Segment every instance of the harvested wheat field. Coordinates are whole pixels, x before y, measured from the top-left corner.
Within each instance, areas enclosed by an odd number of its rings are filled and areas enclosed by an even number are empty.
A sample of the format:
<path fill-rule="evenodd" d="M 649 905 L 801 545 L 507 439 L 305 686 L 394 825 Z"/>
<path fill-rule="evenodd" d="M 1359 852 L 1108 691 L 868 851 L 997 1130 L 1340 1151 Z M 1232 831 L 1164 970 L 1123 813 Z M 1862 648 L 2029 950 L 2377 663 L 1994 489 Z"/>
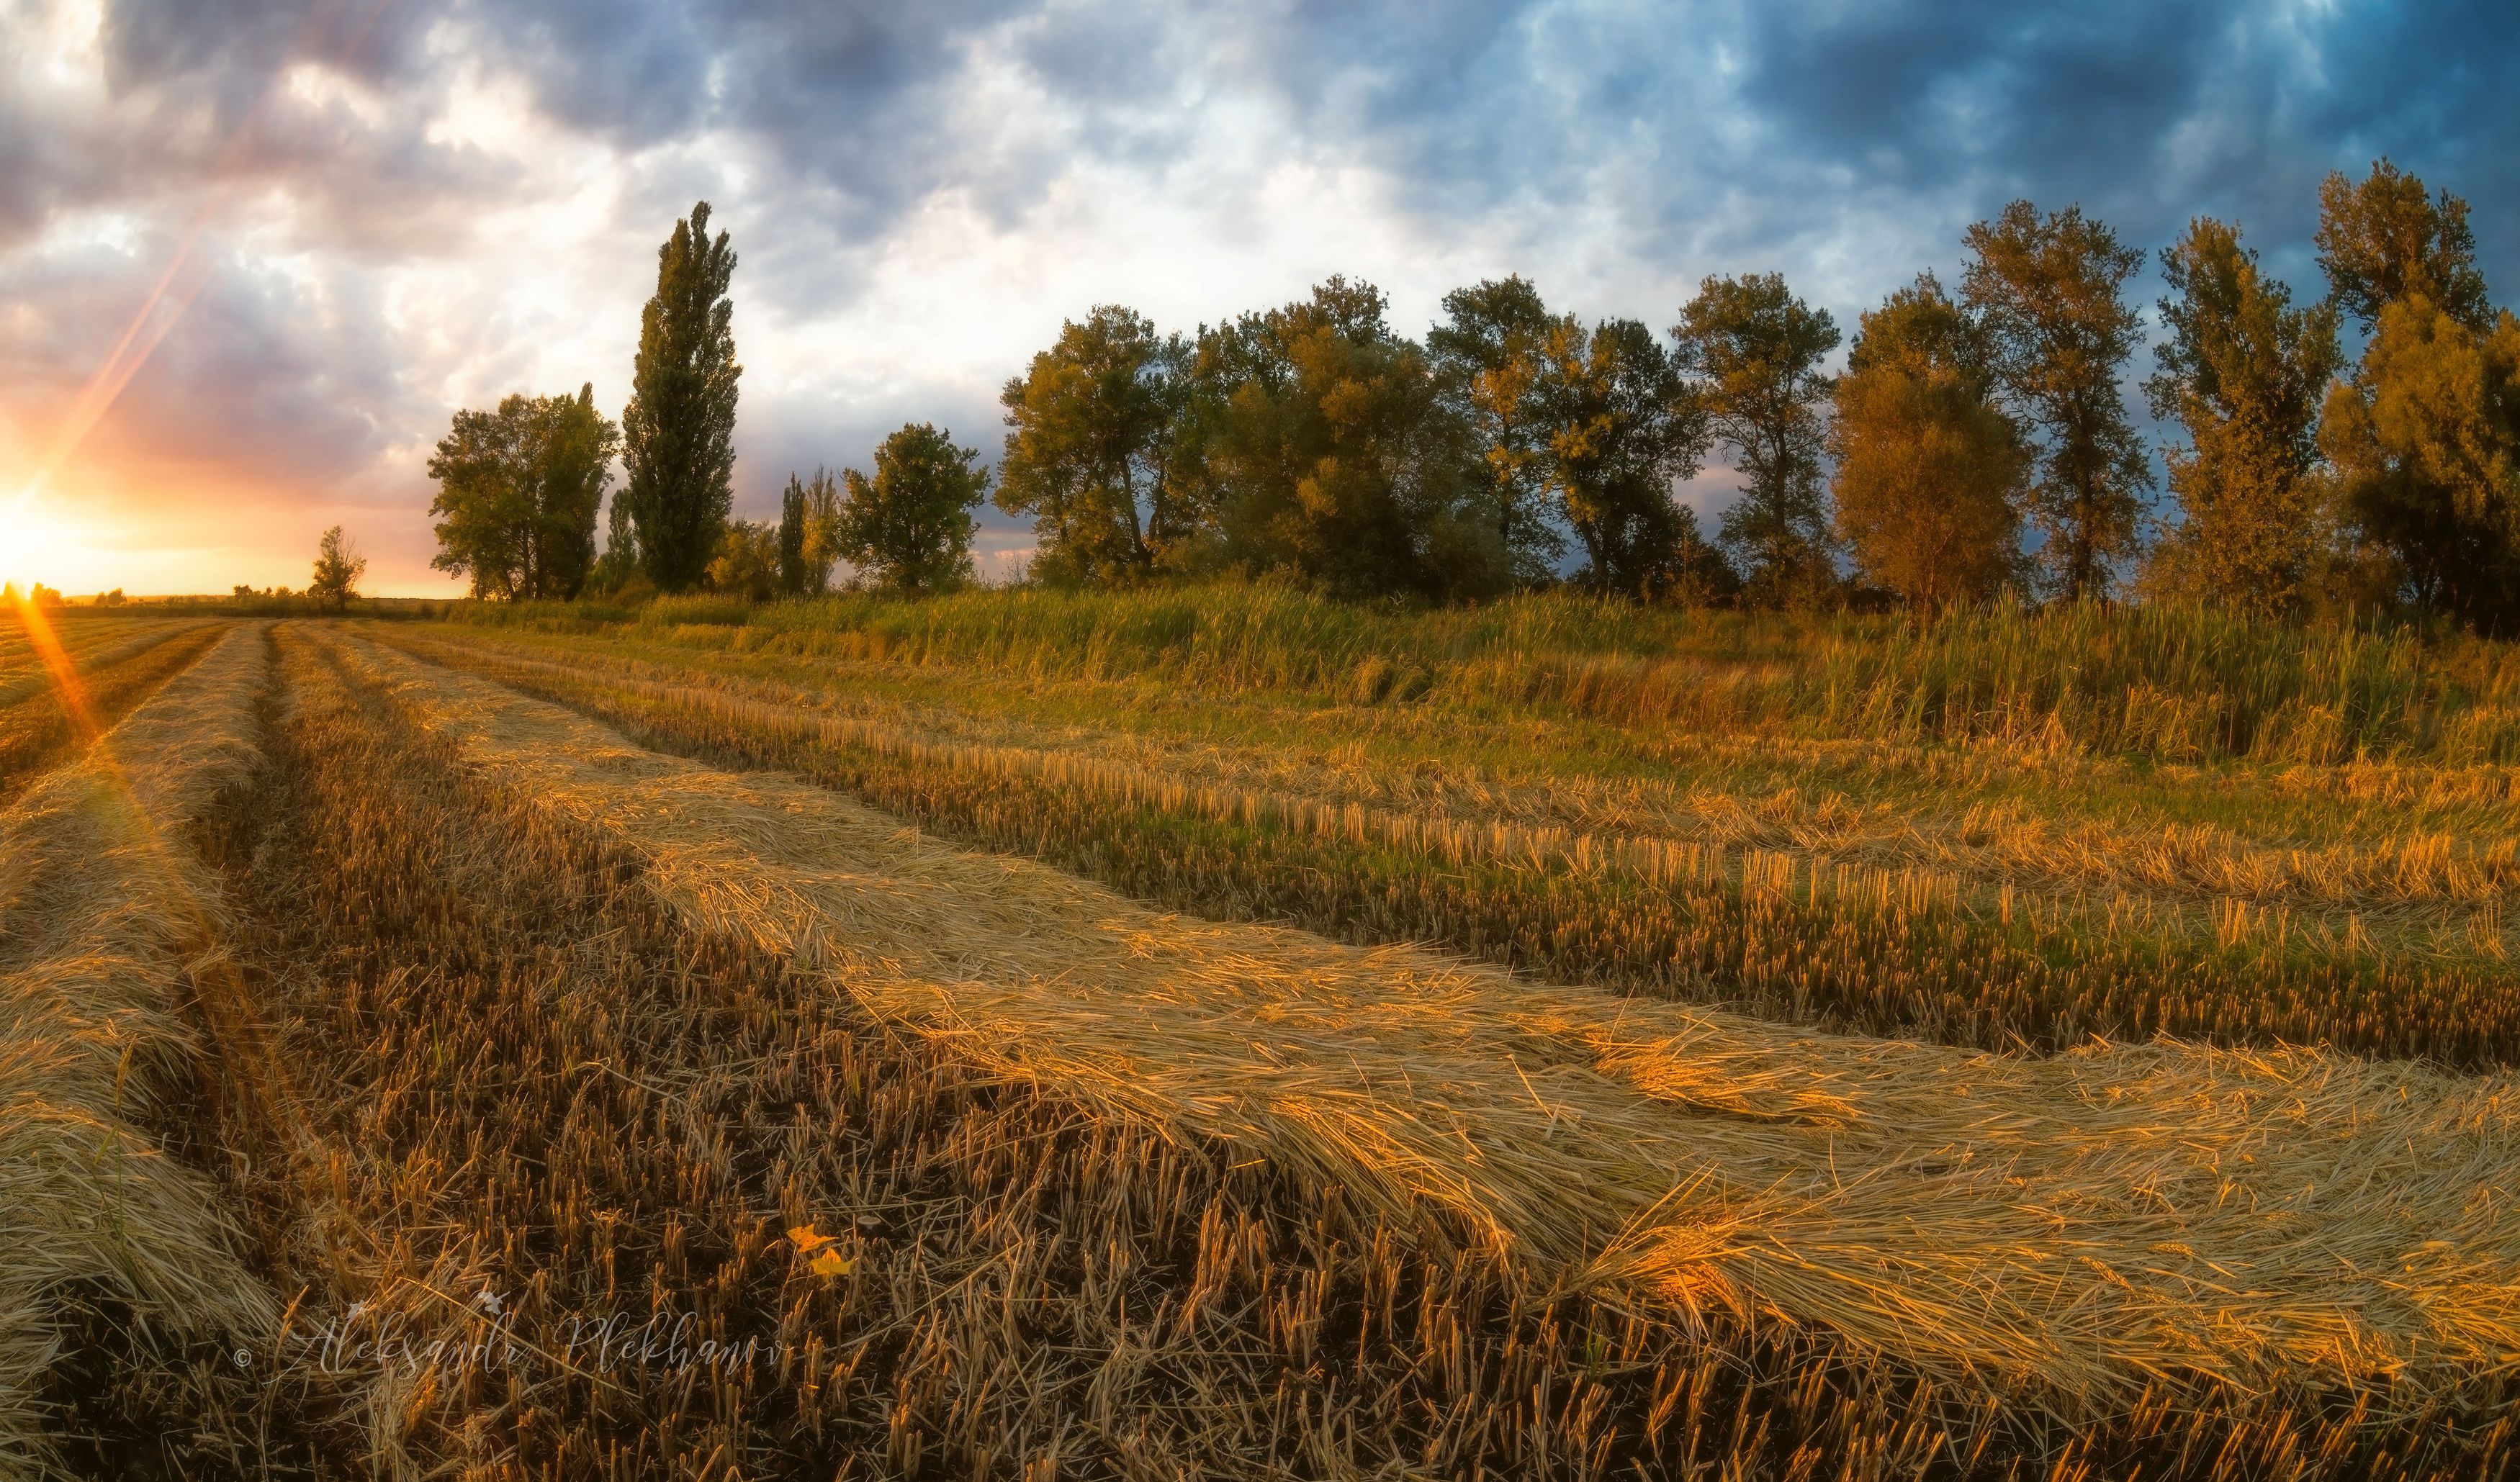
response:
<path fill-rule="evenodd" d="M 2019 695 L 1980 694 L 1970 731 L 1902 721 L 1891 697 L 1821 713 L 1772 654 L 1733 670 L 1730 699 L 1571 679 L 1526 631 L 1523 681 L 1456 639 L 1377 639 L 1398 678 L 1252 646 L 1209 651 L 1115 606 L 1108 631 L 1024 636 L 1013 597 L 925 608 L 915 645 L 842 605 L 821 628 L 643 615 L 430 621 L 206 621 L 82 636 L 60 680 L 8 700 L 65 728 L 0 820 L 2 1182 L 0 1476 L 1096 1476 L 2460 1477 L 2508 1475 L 2520 1451 L 2520 1032 L 2502 921 L 2520 805 L 2504 692 L 2461 678 L 2456 708 L 2342 750 L 2263 684 L 2257 715 L 2064 739 Z"/>

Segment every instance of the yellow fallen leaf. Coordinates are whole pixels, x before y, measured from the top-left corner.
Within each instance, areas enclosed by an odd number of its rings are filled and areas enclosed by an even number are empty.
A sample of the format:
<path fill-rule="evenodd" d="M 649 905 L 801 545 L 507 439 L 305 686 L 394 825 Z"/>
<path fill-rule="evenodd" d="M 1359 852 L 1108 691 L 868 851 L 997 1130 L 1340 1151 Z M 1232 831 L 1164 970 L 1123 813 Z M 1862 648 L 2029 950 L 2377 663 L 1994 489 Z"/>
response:
<path fill-rule="evenodd" d="M 830 1242 L 834 1237 L 817 1233 L 811 1225 L 807 1224 L 789 1228 L 788 1237 L 802 1251 L 811 1251 Z"/>
<path fill-rule="evenodd" d="M 816 1274 L 827 1279 L 833 1279 L 849 1274 L 853 1267 L 854 1262 L 827 1249 L 814 1256 L 809 1263 L 810 1269 Z"/>

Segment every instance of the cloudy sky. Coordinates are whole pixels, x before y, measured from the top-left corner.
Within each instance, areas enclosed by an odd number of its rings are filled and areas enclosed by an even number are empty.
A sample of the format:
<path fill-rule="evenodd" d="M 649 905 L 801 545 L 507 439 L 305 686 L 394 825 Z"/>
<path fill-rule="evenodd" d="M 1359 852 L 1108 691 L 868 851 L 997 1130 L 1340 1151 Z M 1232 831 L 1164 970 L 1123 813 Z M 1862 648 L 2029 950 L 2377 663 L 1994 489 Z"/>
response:
<path fill-rule="evenodd" d="M 72 591 L 223 591 L 233 583 L 302 585 L 317 532 L 340 522 L 372 557 L 371 591 L 436 594 L 424 460 L 455 408 L 588 382 L 617 415 L 659 240 L 702 197 L 738 247 L 739 512 L 769 513 L 789 469 L 855 463 L 903 420 L 934 420 L 994 454 L 997 386 L 1070 315 L 1119 300 L 1178 329 L 1292 297 L 1333 271 L 1381 284 L 1403 328 L 1421 333 L 1448 288 L 1521 271 L 1559 307 L 1665 323 L 1704 274 L 1777 269 L 1844 323 L 1924 266 L 1956 276 L 1961 229 L 2013 197 L 2083 205 L 2149 248 L 2197 212 L 2234 217 L 2300 292 L 2318 291 L 2308 244 L 2318 178 L 2383 155 L 2469 198 L 2488 281 L 2520 286 L 2520 16 L 2503 0 L 2408 5 L 2127 0 L 2078 9 L 1954 0 L 1287 4 L 991 0 L 675 3 L 671 0 L 0 0 L 0 561 Z M 1022 547 L 1022 531 L 992 526 L 992 553 Z M 1720 472 L 1691 497 L 1720 503 Z"/>

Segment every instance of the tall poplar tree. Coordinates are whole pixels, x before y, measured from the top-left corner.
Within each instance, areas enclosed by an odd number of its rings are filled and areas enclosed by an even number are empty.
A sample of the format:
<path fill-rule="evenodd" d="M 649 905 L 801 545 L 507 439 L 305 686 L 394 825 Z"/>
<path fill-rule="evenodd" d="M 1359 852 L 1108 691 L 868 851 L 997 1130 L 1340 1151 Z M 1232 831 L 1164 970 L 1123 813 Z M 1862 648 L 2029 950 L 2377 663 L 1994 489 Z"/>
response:
<path fill-rule="evenodd" d="M 732 437 L 742 367 L 736 362 L 729 287 L 737 258 L 723 230 L 712 244 L 705 233 L 711 208 L 701 201 L 660 248 L 656 291 L 643 311 L 631 399 L 622 420 L 626 503 L 643 567 L 655 586 L 667 592 L 689 589 L 702 580 L 732 512 Z"/>
<path fill-rule="evenodd" d="M 2028 201 L 2014 201 L 1997 218 L 1969 227 L 1962 298 L 1987 334 L 1997 380 L 2016 415 L 2039 434 L 2041 458 L 2029 499 L 2030 512 L 2047 536 L 2040 555 L 2060 591 L 2069 598 L 2107 597 L 2117 563 L 2138 551 L 2149 470 L 2119 386 L 2119 375 L 2140 339 L 2140 319 L 2124 287 L 2143 262 L 2141 249 L 2122 245 L 2107 225 L 2083 215 L 2078 205 L 2044 215 Z"/>
<path fill-rule="evenodd" d="M 1530 281 L 1515 276 L 1452 291 L 1442 301 L 1448 319 L 1431 327 L 1425 342 L 1444 403 L 1474 432 L 1497 539 L 1508 553 L 1518 581 L 1535 584 L 1548 581 L 1566 543 L 1548 517 L 1546 400 L 1552 337 L 1562 328 Z"/>
<path fill-rule="evenodd" d="M 1750 601 L 1775 606 L 1814 600 L 1833 585 L 1826 504 L 1822 478 L 1825 425 L 1822 415 L 1833 383 L 1820 362 L 1840 340 L 1832 316 L 1793 295 L 1779 273 L 1739 277 L 1708 277 L 1674 328 L 1682 369 L 1694 374 L 1696 390 L 1716 436 L 1734 447 L 1746 485 L 1739 501 L 1722 516 L 1721 538 L 1742 566 Z"/>
<path fill-rule="evenodd" d="M 2328 543 L 2324 497 L 2313 473 L 2318 459 L 2318 427 L 2320 404 L 2339 363 L 2334 305 L 2292 308 L 2286 286 L 2262 274 L 2256 252 L 2243 245 L 2236 226 L 2197 217 L 2180 242 L 2160 253 L 2171 295 L 2159 301 L 2168 338 L 2154 347 L 2159 370 L 2144 385 L 2154 416 L 2184 425 L 2189 446 L 2167 453 L 2171 488 L 2184 520 L 2154 556 L 2164 586 L 2266 614 L 2281 614 L 2302 606 Z"/>
<path fill-rule="evenodd" d="M 2354 316 L 2366 331 L 2376 330 L 2383 309 L 2391 303 L 2421 295 L 2467 330 L 2488 333 L 2495 323 L 2485 282 L 2473 263 L 2474 246 L 2466 202 L 2445 190 L 2432 197 L 2421 178 L 2404 172 L 2383 157 L 2360 185 L 2333 171 L 2320 186 L 2321 220 L 2315 237 L 2319 264 L 2331 283 L 2330 303 Z"/>

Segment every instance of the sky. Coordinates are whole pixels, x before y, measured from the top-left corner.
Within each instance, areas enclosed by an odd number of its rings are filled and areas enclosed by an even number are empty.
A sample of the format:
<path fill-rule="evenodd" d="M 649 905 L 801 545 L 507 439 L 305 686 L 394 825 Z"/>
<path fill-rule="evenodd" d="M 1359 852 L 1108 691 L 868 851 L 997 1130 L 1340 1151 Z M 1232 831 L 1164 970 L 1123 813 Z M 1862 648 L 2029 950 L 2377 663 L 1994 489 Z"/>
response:
<path fill-rule="evenodd" d="M 303 584 L 319 532 L 339 523 L 369 558 L 368 592 L 452 596 L 457 584 L 433 570 L 427 457 L 456 409 L 585 384 L 617 417 L 660 241 L 698 199 L 733 239 L 741 389 L 737 513 L 770 516 L 790 470 L 866 465 L 875 442 L 905 422 L 935 422 L 993 459 L 1002 435 L 996 390 L 1071 317 L 1120 301 L 1176 330 L 1293 299 L 1333 272 L 1380 285 L 1399 328 L 1420 335 L 1452 287 L 1521 272 L 1559 309 L 1668 325 L 1706 274 L 1777 271 L 1843 326 L 1925 267 L 1957 281 L 1961 232 L 2013 198 L 2084 208 L 2150 251 L 2200 213 L 2233 219 L 2302 297 L 2322 290 L 2310 248 L 2318 180 L 2383 156 L 2468 199 L 2488 283 L 2520 287 L 2520 15 L 2507 2 L 2004 5 L 1969 0 L 1770 0 L 1733 4 L 930 0 L 926 3 L 431 0 L 0 0 L 0 575 L 141 594 Z M 981 537 L 983 571 L 1005 571 L 1029 536 L 994 514 Z M 1718 469 L 1684 493 L 1711 513 L 1732 485 Z"/>

